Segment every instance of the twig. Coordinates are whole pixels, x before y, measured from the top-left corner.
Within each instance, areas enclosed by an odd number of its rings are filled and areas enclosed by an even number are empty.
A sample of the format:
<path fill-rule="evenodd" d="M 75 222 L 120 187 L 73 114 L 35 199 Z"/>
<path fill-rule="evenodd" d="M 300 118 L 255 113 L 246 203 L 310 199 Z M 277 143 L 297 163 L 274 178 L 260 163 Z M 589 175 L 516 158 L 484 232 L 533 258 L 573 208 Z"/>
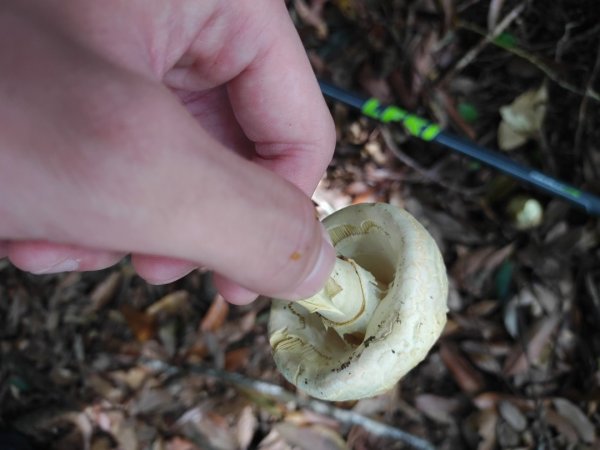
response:
<path fill-rule="evenodd" d="M 592 273 L 587 273 L 585 276 L 585 285 L 587 289 L 591 303 L 593 306 L 593 312 L 596 317 L 596 321 L 600 321 L 600 289 L 594 279 Z"/>
<path fill-rule="evenodd" d="M 448 80 L 452 78 L 473 62 L 473 61 L 489 43 L 493 43 L 496 38 L 502 33 L 517 19 L 524 9 L 526 5 L 526 2 L 522 2 L 512 9 L 494 29 L 491 33 L 485 34 L 478 44 L 466 53 L 441 79 L 437 80 L 437 84 L 443 84 Z"/>
<path fill-rule="evenodd" d="M 540 435 L 542 442 L 538 444 L 543 448 L 547 447 L 551 450 L 555 450 L 550 435 L 548 422 L 544 413 L 542 400 L 539 392 L 533 390 L 531 394 L 535 406 L 534 411 L 537 420 L 541 428 Z M 527 369 L 525 375 L 528 381 L 528 384 L 532 386 L 536 384 L 532 372 L 533 362 L 526 342 L 526 338 L 522 330 L 525 328 L 524 319 L 522 316 L 517 314 L 518 327 L 517 330 L 517 340 L 527 364 Z M 516 304 L 519 309 L 524 308 L 523 300 L 522 296 L 518 295 L 516 297 Z"/>
<path fill-rule="evenodd" d="M 568 22 L 565 26 L 565 30 L 562 36 L 559 40 L 556 45 L 555 55 L 555 59 L 558 63 L 562 62 L 562 58 L 570 41 L 572 40 L 571 34 L 571 30 L 578 25 L 574 22 Z"/>
<path fill-rule="evenodd" d="M 568 81 L 561 78 L 550 65 L 537 56 L 521 48 L 515 47 L 511 47 L 498 43 L 493 37 L 488 38 L 484 38 L 485 42 L 490 42 L 512 54 L 520 57 L 526 60 L 535 66 L 545 74 L 549 78 L 564 89 L 576 94 L 587 97 L 600 102 L 600 93 L 590 87 L 587 89 L 583 89 Z M 458 25 L 463 28 L 487 37 L 485 31 L 476 25 L 468 22 L 460 21 Z M 443 79 L 447 79 L 447 74 Z"/>
<path fill-rule="evenodd" d="M 344 424 L 360 426 L 370 433 L 376 436 L 398 440 L 418 450 L 435 450 L 434 446 L 426 440 L 399 429 L 369 418 L 352 411 L 340 409 L 323 402 L 308 398 L 299 397 L 277 385 L 258 380 L 248 378 L 242 375 L 206 366 L 196 364 L 177 367 L 156 359 L 145 359 L 141 362 L 152 370 L 163 372 L 173 375 L 179 375 L 186 372 L 194 373 L 210 377 L 214 377 L 241 388 L 253 391 L 273 398 L 283 404 L 295 404 L 303 408 L 309 409 L 320 414 L 327 415 Z"/>
<path fill-rule="evenodd" d="M 497 23 L 498 18 L 504 2 L 504 0 L 491 0 L 487 20 L 487 26 L 488 30 L 493 30 Z"/>
<path fill-rule="evenodd" d="M 381 134 L 386 145 L 398 160 L 412 169 L 426 179 L 441 186 L 449 191 L 456 192 L 467 197 L 474 195 L 474 192 L 473 192 L 448 184 L 437 175 L 436 170 L 427 169 L 423 167 L 417 162 L 409 156 L 402 152 L 395 142 L 389 130 L 384 127 L 380 127 Z"/>
<path fill-rule="evenodd" d="M 585 121 L 588 103 L 588 96 L 584 96 L 580 104 L 578 115 L 578 122 L 574 141 L 575 153 L 578 160 L 580 159 L 583 152 L 582 146 L 583 136 L 583 131 L 585 127 Z M 585 89 L 586 93 L 592 90 L 592 87 L 600 71 L 600 46 L 598 50 L 595 63 Z M 595 178 L 599 177 L 594 164 L 592 162 L 589 166 L 593 172 Z"/>

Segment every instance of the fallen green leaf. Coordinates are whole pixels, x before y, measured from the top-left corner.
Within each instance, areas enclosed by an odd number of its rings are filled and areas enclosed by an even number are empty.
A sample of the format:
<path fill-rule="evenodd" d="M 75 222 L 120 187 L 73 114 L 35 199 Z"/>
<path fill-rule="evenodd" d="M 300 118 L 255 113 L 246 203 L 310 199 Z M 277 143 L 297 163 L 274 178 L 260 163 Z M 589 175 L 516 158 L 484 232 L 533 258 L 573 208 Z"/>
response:
<path fill-rule="evenodd" d="M 517 37 L 513 34 L 508 32 L 502 32 L 499 36 L 495 38 L 493 42 L 497 45 L 508 49 L 515 48 L 517 45 L 518 41 Z"/>
<path fill-rule="evenodd" d="M 458 111 L 461 117 L 466 121 L 470 123 L 475 122 L 479 118 L 479 114 L 477 108 L 471 103 L 466 102 L 462 102 L 458 104 Z"/>

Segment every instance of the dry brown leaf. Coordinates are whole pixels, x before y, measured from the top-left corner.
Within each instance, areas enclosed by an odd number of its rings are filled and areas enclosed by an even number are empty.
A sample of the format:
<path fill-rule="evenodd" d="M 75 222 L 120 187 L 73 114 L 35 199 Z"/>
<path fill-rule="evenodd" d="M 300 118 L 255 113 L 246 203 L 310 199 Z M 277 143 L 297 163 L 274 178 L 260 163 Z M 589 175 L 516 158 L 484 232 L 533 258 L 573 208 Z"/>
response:
<path fill-rule="evenodd" d="M 352 203 L 353 205 L 357 204 L 366 203 L 373 203 L 378 201 L 377 195 L 374 189 L 369 191 L 364 193 L 356 196 L 353 198 Z"/>
<path fill-rule="evenodd" d="M 275 428 L 278 432 L 288 444 L 304 449 L 317 450 L 348 450 L 346 443 L 338 433 L 325 426 L 317 425 L 306 427 L 299 426 L 286 422 L 276 424 Z"/>
<path fill-rule="evenodd" d="M 460 282 L 464 282 L 471 274 L 479 272 L 483 266 L 486 259 L 495 252 L 495 247 L 484 247 L 474 250 L 470 250 L 463 247 L 458 247 L 457 250 L 459 252 L 457 260 L 451 269 L 451 274 L 453 278 Z"/>
<path fill-rule="evenodd" d="M 472 399 L 473 403 L 478 409 L 483 410 L 494 408 L 500 402 L 503 397 L 501 393 L 493 392 L 483 392 Z"/>
<path fill-rule="evenodd" d="M 166 390 L 158 387 L 154 388 L 148 387 L 150 383 L 148 383 L 141 391 L 137 393 L 137 396 L 132 403 L 131 408 L 131 412 L 134 414 L 145 414 L 162 413 L 176 409 L 176 403 L 173 395 Z"/>
<path fill-rule="evenodd" d="M 511 353 L 506 359 L 503 370 L 506 375 L 513 376 L 525 372 L 530 366 L 530 362 L 535 364 L 539 362 L 543 352 L 551 343 L 550 338 L 555 331 L 560 321 L 560 316 L 556 315 L 554 316 L 546 317 L 539 320 L 533 325 L 525 338 L 524 336 L 526 352 L 523 351 L 523 347 L 520 342 L 516 344 Z"/>
<path fill-rule="evenodd" d="M 123 411 L 106 411 L 99 405 L 95 405 L 86 409 L 86 413 L 90 420 L 95 426 L 98 429 L 110 434 L 112 429 L 116 426 L 120 426 L 119 424 L 125 420 L 125 416 Z"/>
<path fill-rule="evenodd" d="M 226 321 L 218 331 L 218 338 L 220 345 L 226 348 L 233 344 L 240 342 L 251 332 L 255 329 L 256 324 L 257 310 L 252 309 L 241 318 L 237 319 L 234 321 Z"/>
<path fill-rule="evenodd" d="M 488 409 L 479 412 L 476 417 L 478 432 L 482 439 L 477 448 L 479 450 L 494 450 L 496 447 L 496 429 L 498 421 L 498 415 L 496 411 L 492 409 Z"/>
<path fill-rule="evenodd" d="M 496 25 L 498 23 L 498 19 L 504 3 L 504 0 L 491 0 L 488 12 L 487 23 L 488 30 L 490 33 L 493 32 Z"/>
<path fill-rule="evenodd" d="M 344 16 L 351 20 L 356 20 L 360 16 L 364 15 L 364 7 L 363 3 L 359 0 L 333 0 L 333 2 L 337 8 L 341 11 Z"/>
<path fill-rule="evenodd" d="M 267 435 L 260 443 L 258 447 L 259 450 L 294 450 L 291 445 L 286 442 L 279 432 L 275 429 L 271 429 L 271 430 Z"/>
<path fill-rule="evenodd" d="M 389 163 L 389 154 L 385 152 L 380 142 L 375 139 L 370 139 L 364 146 L 364 150 L 375 163 L 379 165 L 384 166 Z M 377 197 L 373 195 L 373 200 L 369 200 L 372 202 L 377 201 Z"/>
<path fill-rule="evenodd" d="M 58 384 L 56 385 L 61 385 L 66 386 L 72 383 L 78 379 L 78 376 L 73 371 L 63 367 L 54 367 L 50 373 L 50 378 L 52 382 Z"/>
<path fill-rule="evenodd" d="M 242 368 L 248 364 L 248 360 L 251 350 L 249 347 L 243 347 L 228 351 L 225 355 L 225 370 L 235 372 Z"/>
<path fill-rule="evenodd" d="M 443 337 L 448 337 L 453 336 L 459 334 L 462 330 L 461 324 L 457 321 L 455 320 L 451 317 L 449 317 L 442 334 Z"/>
<path fill-rule="evenodd" d="M 93 439 L 93 440 L 91 444 L 90 450 L 113 450 L 113 446 L 112 441 L 109 437 L 105 436 L 98 436 Z"/>
<path fill-rule="evenodd" d="M 451 344 L 442 344 L 440 350 L 440 355 L 444 363 L 452 375 L 455 381 L 464 392 L 471 393 L 481 391 L 485 385 L 485 381 L 481 373 L 473 367 L 469 360 L 462 355 L 455 345 Z"/>
<path fill-rule="evenodd" d="M 371 191 L 372 187 L 363 181 L 359 180 L 351 183 L 346 187 L 345 192 L 347 195 L 357 196 Z"/>
<path fill-rule="evenodd" d="M 429 80 L 436 69 L 436 63 L 434 59 L 435 49 L 436 46 L 439 42 L 439 37 L 438 33 L 433 31 L 425 34 L 420 34 L 419 38 L 415 41 L 411 58 L 413 64 L 412 83 L 412 88 L 416 93 L 420 94 L 424 86 L 426 86 L 425 80 Z"/>
<path fill-rule="evenodd" d="M 285 417 L 285 421 L 300 427 L 304 427 L 312 425 L 322 425 L 335 430 L 339 429 L 339 423 L 334 419 L 306 409 L 300 409 L 302 410 L 288 412 Z"/>
<path fill-rule="evenodd" d="M 157 330 L 155 317 L 145 312 L 139 311 L 132 307 L 131 305 L 125 304 L 118 309 L 125 319 L 127 324 L 137 340 L 140 342 L 145 342 L 151 339 L 155 336 Z"/>
<path fill-rule="evenodd" d="M 180 430 L 184 435 L 194 439 L 195 442 L 202 442 L 207 448 L 211 448 L 217 450 L 238 450 L 238 444 L 235 433 L 231 428 L 226 418 L 211 411 L 207 412 L 203 411 L 199 406 L 188 411 L 177 420 L 175 427 Z"/>
<path fill-rule="evenodd" d="M 473 341 L 466 341 L 461 344 L 460 348 L 478 368 L 487 372 L 498 374 L 502 373 L 502 367 L 497 358 L 499 356 L 491 351 L 492 347 L 484 343 Z"/>
<path fill-rule="evenodd" d="M 373 397 L 359 400 L 353 408 L 354 412 L 367 416 L 372 416 L 385 415 L 391 413 L 397 406 L 397 401 L 399 385 L 398 383 L 396 386 L 386 393 Z"/>
<path fill-rule="evenodd" d="M 251 444 L 259 424 L 258 419 L 252 407 L 248 405 L 242 408 L 242 410 L 237 420 L 235 431 L 240 450 L 247 450 Z"/>
<path fill-rule="evenodd" d="M 125 396 L 125 394 L 122 389 L 117 387 L 100 375 L 96 373 L 90 373 L 85 379 L 86 385 L 99 395 L 102 398 L 110 402 L 117 403 L 123 400 Z"/>
<path fill-rule="evenodd" d="M 532 412 L 536 406 L 535 401 L 511 395 L 504 394 L 500 392 L 491 392 L 483 392 L 472 399 L 474 405 L 479 409 L 483 410 L 491 408 L 496 409 L 499 404 L 504 401 L 509 401 L 522 411 Z"/>
<path fill-rule="evenodd" d="M 92 312 L 99 311 L 111 301 L 121 283 L 122 275 L 118 270 L 110 273 L 107 277 L 94 288 L 90 295 L 90 304 L 89 309 L 85 312 Z"/>
<path fill-rule="evenodd" d="M 513 253 L 514 249 L 514 244 L 510 243 L 492 253 L 485 261 L 483 268 L 488 271 L 494 271 Z"/>
<path fill-rule="evenodd" d="M 417 396 L 415 400 L 415 406 L 429 418 L 437 422 L 450 425 L 456 422 L 456 414 L 460 406 L 460 401 L 455 398 L 448 398 L 430 394 L 423 394 Z"/>
<path fill-rule="evenodd" d="M 161 323 L 158 329 L 158 333 L 159 340 L 162 345 L 164 350 L 169 357 L 173 357 L 177 351 L 179 342 L 178 341 L 178 322 L 172 319 L 168 319 Z"/>
<path fill-rule="evenodd" d="M 328 26 L 322 16 L 322 11 L 324 0 L 320 0 L 312 1 L 311 6 L 310 6 L 303 0 L 294 0 L 294 6 L 297 13 L 301 20 L 307 24 L 315 28 L 318 39 L 326 39 L 328 35 Z"/>
<path fill-rule="evenodd" d="M 579 437 L 578 433 L 569 421 L 568 421 L 561 415 L 553 409 L 546 409 L 544 413 L 545 419 L 548 424 L 556 429 L 568 442 L 570 444 L 574 446 L 579 442 Z"/>
<path fill-rule="evenodd" d="M 540 132 L 545 116 L 548 102 L 548 93 L 545 83 L 541 87 L 536 90 L 530 90 L 519 96 L 509 105 L 504 106 L 500 108 L 500 112 L 502 119 L 498 131 L 498 144 L 501 149 L 508 151 L 513 150 L 522 145 L 530 139 L 538 136 Z"/>
<path fill-rule="evenodd" d="M 496 437 L 499 447 L 503 449 L 512 449 L 517 448 L 521 440 L 520 434 L 511 427 L 507 422 L 503 420 L 499 420 L 496 426 Z"/>
<path fill-rule="evenodd" d="M 229 305 L 222 296 L 218 294 L 215 297 L 209 309 L 200 324 L 200 330 L 204 332 L 214 332 L 220 328 L 226 320 L 229 310 Z"/>
<path fill-rule="evenodd" d="M 79 445 L 84 450 L 89 450 L 91 445 L 91 440 L 93 433 L 93 425 L 89 417 L 84 412 L 67 412 L 56 417 L 57 421 L 63 420 L 71 422 L 76 428 L 72 437 Z M 58 422 L 55 428 L 59 428 Z"/>
<path fill-rule="evenodd" d="M 164 315 L 168 316 L 176 314 L 180 314 L 184 313 L 190 309 L 189 300 L 189 292 L 183 290 L 179 290 L 168 294 L 155 302 L 146 309 L 146 313 L 152 316 Z"/>
<path fill-rule="evenodd" d="M 505 331 L 502 326 L 498 324 L 496 320 L 465 316 L 461 314 L 454 314 L 454 319 L 460 328 L 459 331 L 470 333 L 481 336 L 486 340 L 495 340 L 496 338 L 505 336 Z"/>
<path fill-rule="evenodd" d="M 504 400 L 499 403 L 499 412 L 502 418 L 516 431 L 522 432 L 527 428 L 528 422 L 526 417 L 516 405 L 511 402 L 507 400 Z"/>
<path fill-rule="evenodd" d="M 352 199 L 345 191 L 329 186 L 326 180 L 322 180 L 318 185 L 313 195 L 313 200 L 318 206 L 319 217 L 322 218 L 342 208 L 351 204 Z"/>
<path fill-rule="evenodd" d="M 133 367 L 127 370 L 118 371 L 114 371 L 110 373 L 110 377 L 114 380 L 119 383 L 125 384 L 130 390 L 137 391 L 143 385 L 150 375 L 149 371 L 143 366 L 139 366 L 137 367 Z"/>
<path fill-rule="evenodd" d="M 485 317 L 492 314 L 494 312 L 499 308 L 501 303 L 496 300 L 481 300 L 469 306 L 466 311 L 467 315 L 471 316 L 480 317 Z"/>
<path fill-rule="evenodd" d="M 378 76 L 372 66 L 367 63 L 360 71 L 358 75 L 358 81 L 363 90 L 371 97 L 377 98 L 381 102 L 385 104 L 393 101 L 393 96 L 387 79 Z"/>
<path fill-rule="evenodd" d="M 537 283 L 532 284 L 532 290 L 535 297 L 545 313 L 550 314 L 559 313 L 561 307 L 564 299 L 557 292 L 553 291 L 543 284 Z"/>
<path fill-rule="evenodd" d="M 595 427 L 591 421 L 579 407 L 570 401 L 564 398 L 554 398 L 553 403 L 557 411 L 576 431 L 582 441 L 588 444 L 590 444 L 594 442 L 596 438 L 596 434 Z"/>
<path fill-rule="evenodd" d="M 181 437 L 175 437 L 170 439 L 166 444 L 165 450 L 203 450 L 198 447 L 192 442 L 188 440 Z"/>
<path fill-rule="evenodd" d="M 347 129 L 347 134 L 346 138 L 351 144 L 356 145 L 361 145 L 365 144 L 368 140 L 370 135 L 370 131 L 367 126 L 364 122 L 359 120 L 351 123 Z"/>
<path fill-rule="evenodd" d="M 60 275 L 60 279 L 57 288 L 57 292 L 65 291 L 73 287 L 81 281 L 84 275 L 80 272 L 69 272 L 63 275 Z"/>
<path fill-rule="evenodd" d="M 514 244 L 511 243 L 501 248 L 491 247 L 492 246 L 484 247 L 470 251 L 463 248 L 457 260 L 450 270 L 451 275 L 454 279 L 459 287 L 467 290 L 479 296 L 483 281 L 507 259 L 514 252 Z"/>
<path fill-rule="evenodd" d="M 120 450 L 139 450 L 139 442 L 136 431 L 137 427 L 135 421 L 131 420 L 127 420 L 120 424 L 121 426 L 116 429 L 112 433 L 118 444 Z"/>

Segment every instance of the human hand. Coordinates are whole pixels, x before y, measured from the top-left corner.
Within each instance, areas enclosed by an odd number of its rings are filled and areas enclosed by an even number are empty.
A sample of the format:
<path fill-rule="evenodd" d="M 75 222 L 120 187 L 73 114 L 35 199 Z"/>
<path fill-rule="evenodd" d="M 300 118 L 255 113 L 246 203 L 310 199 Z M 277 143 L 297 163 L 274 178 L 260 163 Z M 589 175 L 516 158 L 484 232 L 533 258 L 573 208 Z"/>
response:
<path fill-rule="evenodd" d="M 334 263 L 334 250 L 324 239 L 309 197 L 329 162 L 335 141 L 333 125 L 302 47 L 281 0 L 196 1 L 118 0 L 85 3 L 78 0 L 4 0 L 0 6 L 0 217 L 0 257 L 7 256 L 19 268 L 36 273 L 99 269 L 112 265 L 128 252 L 138 273 L 153 284 L 174 281 L 200 265 L 214 270 L 217 287 L 229 301 L 246 304 L 260 294 L 293 299 L 310 296 L 322 287 Z"/>

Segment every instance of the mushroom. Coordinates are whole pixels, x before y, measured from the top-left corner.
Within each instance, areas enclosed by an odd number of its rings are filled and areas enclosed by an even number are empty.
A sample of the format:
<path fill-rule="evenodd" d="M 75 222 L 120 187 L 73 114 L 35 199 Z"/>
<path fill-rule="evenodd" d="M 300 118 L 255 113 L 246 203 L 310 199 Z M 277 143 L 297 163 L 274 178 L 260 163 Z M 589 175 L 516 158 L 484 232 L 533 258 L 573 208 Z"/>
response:
<path fill-rule="evenodd" d="M 338 255 L 335 267 L 325 287 L 313 297 L 295 302 L 273 299 L 269 322 L 269 335 L 275 363 L 286 379 L 311 396 L 334 401 L 354 400 L 374 396 L 392 388 L 402 376 L 423 360 L 440 335 L 446 322 L 447 306 L 447 278 L 444 263 L 436 243 L 427 231 L 408 212 L 387 204 L 377 203 L 352 205 L 334 213 L 323 220 Z"/>

